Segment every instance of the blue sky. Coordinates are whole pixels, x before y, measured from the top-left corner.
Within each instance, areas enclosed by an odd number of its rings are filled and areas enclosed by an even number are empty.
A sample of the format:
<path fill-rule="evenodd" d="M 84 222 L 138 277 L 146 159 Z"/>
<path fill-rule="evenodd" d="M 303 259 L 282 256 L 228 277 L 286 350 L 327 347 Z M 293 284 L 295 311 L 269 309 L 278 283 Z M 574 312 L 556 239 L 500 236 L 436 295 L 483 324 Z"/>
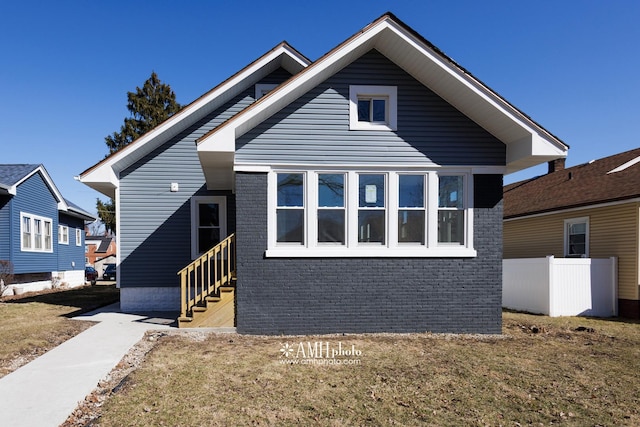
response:
<path fill-rule="evenodd" d="M 64 196 L 91 212 L 95 212 L 95 198 L 102 196 L 72 178 L 102 159 L 108 151 L 103 137 L 119 129 L 126 115 L 126 92 L 141 86 L 154 70 L 174 90 L 180 103 L 189 103 L 283 40 L 314 60 L 389 10 L 518 108 L 571 146 L 567 163 L 568 167 L 640 146 L 637 128 L 640 121 L 640 53 L 640 2 L 636 0 L 434 1 L 327 0 L 313 2 L 267 1 L 60 1 L 52 2 L 23 0 L 0 3 L 0 163 L 43 163 Z M 508 182 L 546 173 L 546 165 L 505 177 Z"/>

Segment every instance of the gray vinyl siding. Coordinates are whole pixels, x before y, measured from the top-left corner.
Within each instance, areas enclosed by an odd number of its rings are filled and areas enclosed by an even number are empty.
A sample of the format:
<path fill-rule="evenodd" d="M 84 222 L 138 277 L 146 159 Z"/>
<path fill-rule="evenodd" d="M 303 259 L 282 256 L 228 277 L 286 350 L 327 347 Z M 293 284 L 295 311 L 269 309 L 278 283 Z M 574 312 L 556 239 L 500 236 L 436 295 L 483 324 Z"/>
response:
<path fill-rule="evenodd" d="M 57 270 L 58 230 L 58 214 L 57 201 L 40 173 L 35 173 L 17 187 L 17 191 L 11 202 L 11 258 L 15 274 L 49 272 Z M 51 219 L 52 223 L 52 244 L 53 252 L 30 252 L 21 250 L 20 227 L 20 212 L 27 213 Z"/>
<path fill-rule="evenodd" d="M 0 260 L 9 260 L 10 256 L 10 220 L 11 200 L 11 196 L 0 196 Z"/>
<path fill-rule="evenodd" d="M 314 165 L 323 164 L 356 164 L 379 165 L 393 164 L 424 165 L 504 165 L 506 161 L 506 149 L 502 143 L 441 98 L 376 51 L 372 50 L 237 140 L 236 162 L 246 164 L 270 164 L 293 163 Z M 397 86 L 398 94 L 397 119 L 397 131 L 377 131 L 349 130 L 349 85 L 384 85 Z"/>
<path fill-rule="evenodd" d="M 255 87 L 251 85 L 235 98 L 158 148 L 121 173 L 120 180 L 120 228 L 118 237 L 121 259 L 119 275 L 120 287 L 170 287 L 179 285 L 177 272 L 191 261 L 191 196 L 206 196 L 227 195 L 227 233 L 235 232 L 235 202 L 231 191 L 207 191 L 196 149 L 196 140 L 255 101 Z M 291 75 L 280 68 L 259 83 L 280 83 Z M 170 185 L 173 181 L 179 184 L 179 192 L 170 192 Z"/>
<path fill-rule="evenodd" d="M 468 258 L 264 258 L 267 242 L 267 174 L 251 173 L 236 173 L 236 180 L 238 217 L 236 318 L 238 332 L 252 334 L 305 334 L 383 332 L 501 333 L 502 240 L 502 175 L 475 175 L 474 180 L 474 246 L 478 256 Z"/>

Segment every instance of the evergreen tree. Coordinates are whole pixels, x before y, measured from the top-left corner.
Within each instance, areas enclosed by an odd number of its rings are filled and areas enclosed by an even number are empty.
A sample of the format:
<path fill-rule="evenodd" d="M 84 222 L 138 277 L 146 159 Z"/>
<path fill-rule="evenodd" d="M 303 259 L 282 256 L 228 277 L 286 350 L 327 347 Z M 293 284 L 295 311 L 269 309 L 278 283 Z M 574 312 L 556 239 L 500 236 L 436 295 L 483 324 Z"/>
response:
<path fill-rule="evenodd" d="M 127 92 L 127 107 L 132 117 L 125 118 L 124 123 L 121 127 L 120 132 L 115 132 L 105 138 L 105 142 L 109 148 L 109 154 L 116 152 L 125 146 L 129 144 L 167 119 L 180 110 L 181 106 L 175 101 L 175 94 L 168 84 L 162 83 L 154 71 L 141 88 L 137 87 L 135 92 Z"/>
<path fill-rule="evenodd" d="M 175 96 L 169 85 L 161 82 L 156 73 L 152 72 L 150 78 L 145 81 L 142 88 L 136 86 L 136 92 L 127 92 L 127 108 L 132 116 L 124 119 L 124 123 L 121 127 L 119 132 L 115 132 L 105 138 L 105 142 L 109 149 L 109 155 L 113 154 L 134 141 L 147 132 L 151 130 L 179 111 L 181 107 L 176 101 Z M 98 198 L 96 206 L 98 214 L 108 231 L 115 232 L 116 227 L 115 202 L 112 198 L 109 202 L 103 202 Z"/>
<path fill-rule="evenodd" d="M 105 226 L 105 230 L 107 234 L 111 233 L 115 233 L 116 220 L 115 209 L 115 203 L 113 199 L 111 199 L 107 202 L 103 202 L 99 199 L 97 199 L 96 207 L 98 215 Z"/>

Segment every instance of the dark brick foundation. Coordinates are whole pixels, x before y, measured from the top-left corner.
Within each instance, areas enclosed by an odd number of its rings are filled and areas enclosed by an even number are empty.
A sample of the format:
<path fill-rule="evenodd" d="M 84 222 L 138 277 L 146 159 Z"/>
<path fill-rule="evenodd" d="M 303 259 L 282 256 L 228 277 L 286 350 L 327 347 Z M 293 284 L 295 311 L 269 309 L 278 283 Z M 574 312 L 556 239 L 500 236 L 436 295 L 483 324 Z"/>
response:
<path fill-rule="evenodd" d="M 267 174 L 253 173 L 236 173 L 237 229 L 237 329 L 239 333 L 260 334 L 316 334 L 346 332 L 418 332 L 501 333 L 502 237 L 502 177 L 492 175 L 475 177 L 474 244 L 479 256 L 471 258 L 265 258 L 264 254 L 267 247 Z"/>

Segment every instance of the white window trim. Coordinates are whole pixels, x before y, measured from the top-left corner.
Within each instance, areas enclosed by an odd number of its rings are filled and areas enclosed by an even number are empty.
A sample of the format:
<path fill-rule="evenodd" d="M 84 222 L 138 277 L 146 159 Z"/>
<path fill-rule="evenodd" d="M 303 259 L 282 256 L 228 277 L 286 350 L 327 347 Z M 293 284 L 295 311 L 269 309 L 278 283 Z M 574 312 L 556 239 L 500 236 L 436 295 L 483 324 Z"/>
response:
<path fill-rule="evenodd" d="M 399 243 L 397 235 L 398 201 L 398 174 L 416 174 L 415 170 L 404 170 L 384 171 L 372 169 L 361 169 L 355 170 L 286 168 L 267 172 L 268 198 L 267 196 L 268 246 L 265 256 L 270 257 L 476 257 L 478 252 L 473 248 L 473 176 L 470 169 L 441 171 L 431 170 L 418 172 L 426 175 L 427 183 L 425 238 L 426 244 L 410 243 Z M 346 244 L 317 243 L 317 178 L 319 173 L 346 173 L 345 192 L 346 216 Z M 305 181 L 305 219 L 304 244 L 293 243 L 277 243 L 277 221 L 276 217 L 277 201 L 277 173 L 303 173 Z M 386 210 L 386 233 L 384 245 L 359 243 L 357 234 L 358 214 L 358 175 L 362 173 L 386 174 L 385 202 Z M 465 245 L 437 243 L 438 188 L 438 174 L 464 176 Z"/>
<path fill-rule="evenodd" d="M 350 130 L 380 130 L 393 131 L 397 130 L 397 87 L 394 86 L 349 85 L 349 106 Z M 358 97 L 383 97 L 387 99 L 387 123 L 374 123 L 358 121 Z"/>
<path fill-rule="evenodd" d="M 82 233 L 81 235 L 82 230 L 80 229 L 76 229 L 76 246 L 82 246 Z"/>
<path fill-rule="evenodd" d="M 58 227 L 58 244 L 62 244 L 67 245 L 69 244 L 69 227 L 66 225 L 59 224 Z M 66 234 L 62 231 L 66 229 Z"/>
<path fill-rule="evenodd" d="M 257 100 L 264 96 L 269 92 L 274 89 L 279 85 L 277 84 L 263 83 L 259 83 L 255 85 L 255 99 Z"/>
<path fill-rule="evenodd" d="M 49 218 L 24 212 L 20 212 L 20 247 L 22 252 L 53 253 L 53 222 L 51 218 Z M 28 218 L 30 225 L 30 248 L 24 248 L 23 234 L 24 218 Z M 35 221 L 36 219 L 41 221 L 41 247 L 37 250 L 35 243 Z M 49 223 L 51 232 L 51 247 L 46 249 L 45 223 Z"/>
<path fill-rule="evenodd" d="M 589 229 L 590 231 L 589 217 L 580 217 L 576 218 L 564 219 L 564 257 L 569 257 L 569 226 L 575 224 L 586 223 L 585 240 L 585 253 L 584 257 L 590 257 L 589 239 L 590 241 Z M 574 255 L 570 257 L 575 257 Z"/>
<path fill-rule="evenodd" d="M 220 207 L 220 239 L 222 240 L 227 237 L 226 196 L 195 196 L 191 198 L 191 257 L 193 261 L 201 255 L 198 251 L 197 245 L 198 233 L 198 205 L 201 203 L 217 203 Z"/>

